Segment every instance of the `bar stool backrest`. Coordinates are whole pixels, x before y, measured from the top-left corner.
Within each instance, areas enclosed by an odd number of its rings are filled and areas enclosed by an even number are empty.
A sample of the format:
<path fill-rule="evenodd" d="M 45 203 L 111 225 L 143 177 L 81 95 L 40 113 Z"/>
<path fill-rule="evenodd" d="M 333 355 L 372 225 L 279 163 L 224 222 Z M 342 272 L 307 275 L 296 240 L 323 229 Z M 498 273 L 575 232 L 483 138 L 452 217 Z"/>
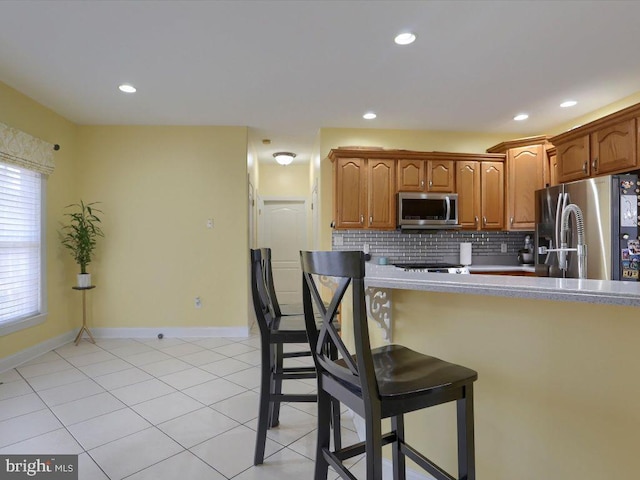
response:
<path fill-rule="evenodd" d="M 372 359 L 365 304 L 364 278 L 365 276 L 364 253 L 354 251 L 344 252 L 329 251 L 301 252 L 301 262 L 303 273 L 303 302 L 306 328 L 318 374 L 326 374 L 342 384 L 346 383 L 361 391 L 363 400 L 380 398 Z M 355 352 L 350 352 L 342 340 L 336 328 L 336 316 L 350 285 L 352 289 L 352 306 Z M 331 277 L 336 283 L 330 299 L 327 303 L 322 299 L 320 286 L 326 278 Z M 337 350 L 339 359 L 338 363 L 329 357 L 329 353 L 333 350 Z M 321 328 L 317 328 L 317 316 L 322 318 Z"/>
<path fill-rule="evenodd" d="M 265 260 L 263 256 L 263 249 L 250 249 L 251 261 L 251 286 L 254 309 L 258 325 L 263 335 L 267 335 L 274 322 L 279 316 L 274 314 L 265 278 L 266 275 Z"/>

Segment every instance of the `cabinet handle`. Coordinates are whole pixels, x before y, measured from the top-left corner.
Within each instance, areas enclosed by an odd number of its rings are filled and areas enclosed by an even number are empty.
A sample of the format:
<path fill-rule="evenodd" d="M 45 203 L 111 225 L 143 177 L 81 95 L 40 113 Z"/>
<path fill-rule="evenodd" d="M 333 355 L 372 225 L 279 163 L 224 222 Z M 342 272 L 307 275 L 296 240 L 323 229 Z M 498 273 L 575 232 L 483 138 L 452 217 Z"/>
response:
<path fill-rule="evenodd" d="M 429 187 L 430 189 L 433 185 L 433 181 L 430 180 L 429 183 Z"/>
<path fill-rule="evenodd" d="M 372 224 L 373 222 L 373 218 L 371 215 L 369 218 L 369 223 Z"/>
<path fill-rule="evenodd" d="M 475 222 L 475 225 L 477 228 L 479 220 L 478 216 L 475 216 L 474 218 Z"/>
<path fill-rule="evenodd" d="M 421 183 L 421 187 L 424 188 L 425 184 L 424 180 L 422 180 Z"/>
<path fill-rule="evenodd" d="M 582 171 L 583 169 L 583 173 L 587 173 L 587 169 L 588 163 L 586 160 L 583 164 Z"/>
<path fill-rule="evenodd" d="M 514 217 L 510 217 L 510 223 L 512 227 L 514 223 Z"/>
<path fill-rule="evenodd" d="M 364 222 L 364 215 L 361 214 L 360 217 L 360 223 L 363 224 Z"/>
<path fill-rule="evenodd" d="M 485 226 L 487 225 L 487 221 L 486 216 L 483 216 L 483 225 Z"/>
<path fill-rule="evenodd" d="M 592 168 L 597 171 L 598 159 L 598 157 L 597 157 L 593 160 L 592 164 Z"/>

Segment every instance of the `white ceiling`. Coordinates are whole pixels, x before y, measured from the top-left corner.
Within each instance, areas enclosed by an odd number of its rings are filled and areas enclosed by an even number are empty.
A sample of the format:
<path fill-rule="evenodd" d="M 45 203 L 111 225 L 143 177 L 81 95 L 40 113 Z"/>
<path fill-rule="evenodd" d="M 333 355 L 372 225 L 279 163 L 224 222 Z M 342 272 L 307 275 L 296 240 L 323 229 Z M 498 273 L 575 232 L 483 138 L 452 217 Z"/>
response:
<path fill-rule="evenodd" d="M 638 51 L 640 1 L 341 1 L 335 0 L 263 1 L 17 1 L 1 0 L 0 5 L 0 80 L 75 122 L 83 124 L 246 125 L 261 161 L 270 160 L 273 152 L 287 149 L 298 154 L 297 162 L 308 160 L 319 127 L 356 127 L 494 132 L 533 135 L 640 91 L 640 55 Z M 419 36 L 415 44 L 403 48 L 393 44 L 393 36 L 409 29 Z M 126 81 L 138 87 L 136 95 L 123 95 L 116 86 Z M 559 103 L 570 98 L 580 101 L 576 107 L 560 110 Z M 513 122 L 513 115 L 524 111 L 531 115 L 527 122 Z M 367 109 L 379 114 L 374 122 L 361 119 Z M 272 144 L 264 147 L 260 139 L 271 138 Z"/>

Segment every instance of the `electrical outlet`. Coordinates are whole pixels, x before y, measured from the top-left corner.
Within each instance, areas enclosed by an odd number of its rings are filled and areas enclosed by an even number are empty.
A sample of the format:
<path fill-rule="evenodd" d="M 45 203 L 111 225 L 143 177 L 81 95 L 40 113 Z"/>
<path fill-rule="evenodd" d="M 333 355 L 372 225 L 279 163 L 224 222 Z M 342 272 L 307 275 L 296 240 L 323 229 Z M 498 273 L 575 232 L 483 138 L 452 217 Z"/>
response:
<path fill-rule="evenodd" d="M 202 304 L 200 297 L 195 297 L 194 307 L 198 309 L 201 308 Z"/>
<path fill-rule="evenodd" d="M 363 246 L 363 253 L 365 254 L 369 254 L 370 252 L 370 245 L 368 243 L 364 243 Z"/>
<path fill-rule="evenodd" d="M 206 225 L 208 229 L 212 229 L 214 225 L 213 218 L 212 220 L 211 218 L 207 220 Z"/>
<path fill-rule="evenodd" d="M 333 237 L 334 241 L 334 245 L 339 246 L 343 246 L 344 244 L 342 235 L 334 235 Z"/>
<path fill-rule="evenodd" d="M 501 243 L 501 253 L 507 253 L 507 244 L 505 243 Z"/>

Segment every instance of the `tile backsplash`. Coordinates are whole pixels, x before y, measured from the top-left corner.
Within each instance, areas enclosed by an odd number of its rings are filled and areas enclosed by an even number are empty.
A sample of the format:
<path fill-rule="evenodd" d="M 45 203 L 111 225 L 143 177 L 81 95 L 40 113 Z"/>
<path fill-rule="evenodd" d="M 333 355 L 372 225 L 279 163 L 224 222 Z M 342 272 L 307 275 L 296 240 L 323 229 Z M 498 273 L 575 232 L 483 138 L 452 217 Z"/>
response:
<path fill-rule="evenodd" d="M 436 262 L 459 263 L 460 243 L 465 242 L 472 242 L 472 263 L 479 265 L 497 264 L 502 265 L 517 265 L 517 252 L 524 247 L 525 237 L 529 234 L 533 240 L 533 232 L 453 231 L 425 231 L 406 233 L 398 231 L 349 230 L 334 230 L 332 234 L 332 250 L 363 250 L 365 243 L 369 245 L 371 257 L 387 257 L 389 263 L 410 262 Z M 506 244 L 506 253 L 501 252 L 502 244 Z"/>

